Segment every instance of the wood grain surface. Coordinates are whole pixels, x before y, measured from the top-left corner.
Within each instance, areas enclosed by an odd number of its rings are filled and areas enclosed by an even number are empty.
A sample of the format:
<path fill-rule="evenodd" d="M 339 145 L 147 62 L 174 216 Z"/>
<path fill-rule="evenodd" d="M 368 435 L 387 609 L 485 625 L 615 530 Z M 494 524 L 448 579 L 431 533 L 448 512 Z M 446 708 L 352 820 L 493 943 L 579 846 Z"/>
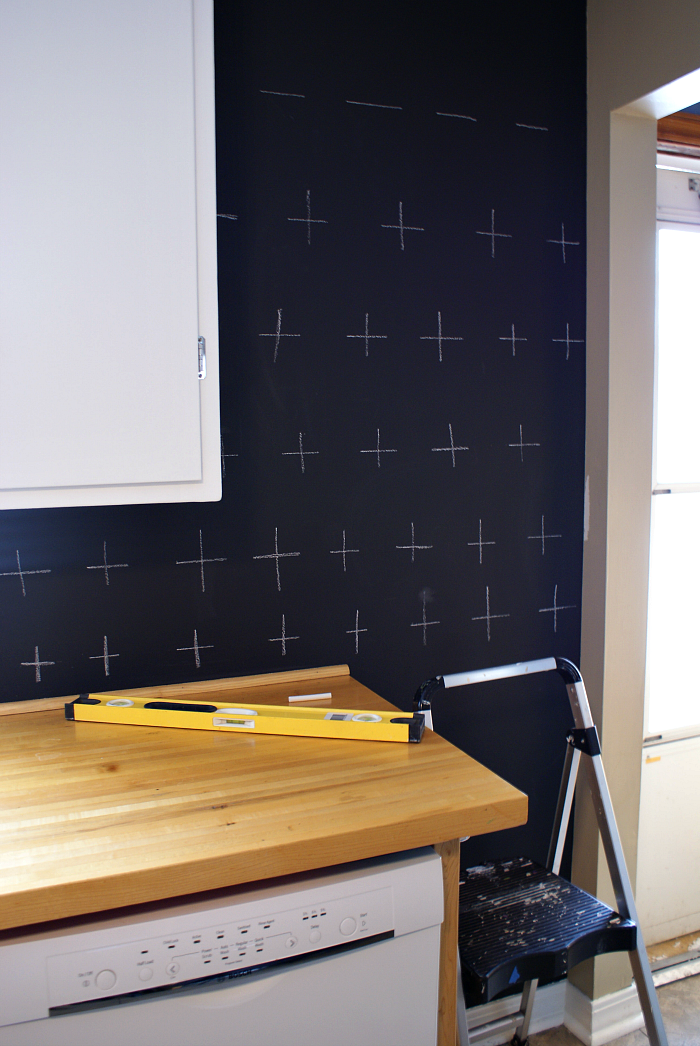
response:
<path fill-rule="evenodd" d="M 66 721 L 61 710 L 49 709 L 5 716 L 0 722 L 0 929 L 8 929 L 308 870 L 425 845 L 452 843 L 444 851 L 450 941 L 443 946 L 441 986 L 441 1043 L 453 1043 L 455 981 L 452 937 L 456 932 L 454 897 L 460 836 L 496 831 L 525 822 L 528 802 L 523 794 L 431 731 L 417 744 L 239 734 Z M 249 691 L 237 681 L 178 689 L 178 695 L 205 700 L 235 691 L 236 702 L 283 703 L 292 695 L 331 691 L 327 706 L 385 710 L 393 707 L 340 670 L 310 676 L 258 679 Z M 131 693 L 173 696 L 172 687 Z"/>
<path fill-rule="evenodd" d="M 509 827 L 526 820 L 526 797 L 429 730 L 420 744 L 260 736 L 66 721 L 59 709 L 5 717 L 0 730 L 0 806 L 1 812 L 0 929 L 265 878 Z M 332 691 L 328 707 L 391 708 L 386 702 L 345 674 L 288 680 L 255 685 L 255 702 L 279 703 L 293 693 Z M 201 699 L 226 692 L 218 680 L 214 688 L 196 692 Z M 246 690 L 236 690 L 237 703 Z"/>

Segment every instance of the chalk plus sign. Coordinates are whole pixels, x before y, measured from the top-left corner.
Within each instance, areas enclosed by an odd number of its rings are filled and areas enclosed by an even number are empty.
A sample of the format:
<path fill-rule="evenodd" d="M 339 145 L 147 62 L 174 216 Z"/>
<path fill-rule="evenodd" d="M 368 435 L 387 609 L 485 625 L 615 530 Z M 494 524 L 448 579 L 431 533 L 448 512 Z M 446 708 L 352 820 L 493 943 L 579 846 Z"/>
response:
<path fill-rule="evenodd" d="M 451 454 L 453 468 L 456 467 L 456 460 L 455 453 L 458 451 L 466 451 L 470 449 L 466 446 L 459 446 L 455 445 L 453 437 L 453 432 L 451 423 L 448 424 L 450 439 L 450 445 L 447 447 L 430 448 L 432 452 L 450 452 Z"/>
<path fill-rule="evenodd" d="M 306 190 L 306 202 L 307 218 L 288 218 L 287 220 L 294 222 L 304 222 L 307 226 L 307 242 L 310 247 L 311 243 L 311 224 L 328 224 L 327 220 L 311 219 L 311 201 L 310 190 Z"/>
<path fill-rule="evenodd" d="M 277 311 L 277 323 L 276 332 L 271 334 L 265 333 L 259 334 L 260 337 L 270 337 L 275 338 L 275 344 L 273 362 L 276 362 L 278 355 L 280 339 L 284 337 L 301 337 L 301 334 L 294 334 L 282 333 L 281 329 L 282 319 L 282 310 L 280 307 Z"/>
<path fill-rule="evenodd" d="M 225 453 L 224 448 L 224 442 L 223 437 L 220 437 L 220 454 L 221 460 L 222 478 L 225 478 L 226 474 L 226 468 L 225 459 L 230 457 L 234 458 L 240 456 L 236 453 Z"/>
<path fill-rule="evenodd" d="M 316 451 L 304 451 L 303 444 L 303 433 L 300 432 L 298 437 L 299 447 L 299 451 L 289 452 L 282 452 L 282 456 L 300 456 L 301 472 L 305 473 L 305 456 L 312 455 L 317 455 L 320 453 Z"/>
<path fill-rule="evenodd" d="M 360 450 L 361 454 L 377 454 L 377 464 L 379 469 L 381 465 L 380 455 L 384 453 L 397 453 L 397 449 L 388 449 L 380 448 L 380 431 L 378 427 L 377 432 L 377 444 L 375 448 L 366 450 Z"/>
<path fill-rule="evenodd" d="M 389 337 L 385 335 L 370 335 L 368 327 L 368 314 L 365 314 L 365 332 L 361 335 L 347 335 L 346 338 L 361 339 L 365 341 L 365 356 L 368 357 L 368 343 L 370 339 L 378 339 L 385 340 Z"/>
<path fill-rule="evenodd" d="M 486 586 L 486 614 L 481 616 L 476 616 L 471 618 L 472 621 L 478 621 L 485 620 L 487 624 L 487 641 L 490 642 L 491 634 L 491 621 L 495 619 L 509 617 L 511 614 L 492 614 L 490 608 L 490 599 L 489 586 Z"/>
<path fill-rule="evenodd" d="M 282 635 L 279 637 L 268 639 L 269 642 L 281 642 L 282 657 L 286 655 L 286 643 L 293 640 L 299 640 L 300 636 L 286 636 L 286 629 L 285 616 L 282 614 Z"/>
<path fill-rule="evenodd" d="M 561 226 L 561 239 L 558 240 L 554 239 L 549 239 L 545 242 L 561 245 L 563 262 L 566 263 L 566 255 L 565 246 L 580 245 L 580 241 L 567 241 L 565 238 L 565 231 L 564 224 L 562 221 Z"/>
<path fill-rule="evenodd" d="M 200 650 L 204 649 L 213 648 L 213 644 L 200 644 L 198 640 L 197 630 L 194 628 L 194 636 L 193 645 L 189 647 L 177 648 L 178 652 L 187 651 L 193 651 L 195 656 L 195 663 L 197 668 L 201 668 Z"/>
<path fill-rule="evenodd" d="M 394 546 L 398 549 L 410 549 L 412 553 L 411 561 L 415 563 L 415 550 L 420 550 L 433 548 L 433 545 L 417 545 L 415 541 L 414 524 L 412 521 L 411 526 L 411 544 L 403 546 Z"/>
<path fill-rule="evenodd" d="M 33 570 L 29 571 L 23 570 L 21 566 L 20 555 L 18 550 L 16 550 L 17 571 L 7 572 L 0 573 L 0 576 L 18 576 L 20 579 L 23 596 L 26 596 L 26 589 L 24 581 L 25 576 L 33 574 L 46 574 L 52 571 L 49 569 Z"/>
<path fill-rule="evenodd" d="M 482 564 L 482 559 L 483 547 L 487 545 L 495 545 L 495 541 L 483 541 L 482 536 L 482 520 L 479 518 L 479 539 L 475 542 L 467 542 L 468 547 L 474 546 L 478 546 L 479 550 L 479 563 Z"/>
<path fill-rule="evenodd" d="M 108 650 L 108 643 L 107 636 L 103 636 L 103 653 L 100 655 L 93 655 L 88 658 L 91 659 L 98 659 L 103 661 L 104 666 L 105 676 L 110 676 L 110 667 L 109 663 L 111 658 L 115 658 L 121 656 L 118 654 L 110 654 Z"/>
<path fill-rule="evenodd" d="M 421 227 L 413 227 L 405 225 L 403 221 L 402 203 L 400 200 L 399 205 L 399 225 L 382 224 L 382 228 L 398 229 L 400 233 L 400 247 L 402 251 L 405 249 L 404 238 L 404 231 L 426 231 Z"/>
<path fill-rule="evenodd" d="M 411 623 L 410 627 L 414 627 L 421 628 L 423 633 L 422 641 L 424 646 L 427 646 L 427 627 L 440 624 L 439 620 L 428 621 L 427 619 L 426 606 L 428 597 L 425 590 L 421 593 L 422 603 L 422 620 L 417 623 Z"/>
<path fill-rule="evenodd" d="M 437 314 L 438 320 L 438 334 L 435 336 L 421 336 L 420 340 L 434 340 L 438 342 L 439 354 L 439 361 L 442 362 L 442 341 L 459 341 L 464 340 L 463 337 L 449 336 L 442 335 L 442 328 L 441 313 L 439 310 Z"/>
<path fill-rule="evenodd" d="M 515 331 L 514 324 L 511 324 L 511 334 L 508 336 L 500 336 L 499 340 L 507 341 L 511 342 L 512 346 L 512 354 L 515 358 L 515 345 L 516 341 L 527 341 L 527 338 L 521 337 L 515 337 Z"/>
<path fill-rule="evenodd" d="M 359 549 L 351 549 L 346 547 L 346 531 L 342 530 L 342 548 L 339 550 L 331 550 L 330 554 L 342 554 L 343 569 L 346 573 L 346 554 L 351 553 L 358 553 Z"/>
<path fill-rule="evenodd" d="M 109 577 L 109 570 L 120 568 L 127 568 L 129 565 L 125 563 L 118 563 L 110 564 L 107 562 L 106 545 L 106 541 L 103 541 L 103 562 L 100 564 L 87 566 L 86 569 L 91 570 L 97 570 L 104 571 L 105 581 L 106 586 L 109 586 L 110 582 Z"/>
<path fill-rule="evenodd" d="M 196 559 L 185 561 L 176 561 L 176 565 L 182 565 L 199 564 L 200 568 L 200 574 L 202 591 L 205 592 L 205 582 L 204 563 L 221 562 L 226 561 L 226 557 L 203 558 L 203 552 L 202 532 L 200 528 L 199 535 L 199 540 L 200 556 Z"/>
<path fill-rule="evenodd" d="M 573 344 L 584 344 L 584 339 L 574 339 L 570 337 L 569 323 L 567 321 L 566 326 L 566 338 L 553 338 L 552 341 L 566 344 L 566 358 L 568 361 L 570 354 L 570 346 Z"/>
<path fill-rule="evenodd" d="M 539 609 L 539 613 L 553 612 L 553 629 L 556 634 L 557 629 L 557 618 L 558 612 L 567 609 L 572 609 L 576 608 L 575 605 L 557 605 L 557 585 L 555 585 L 554 590 L 553 606 L 548 608 L 543 608 Z"/>
<path fill-rule="evenodd" d="M 490 231 L 477 231 L 476 235 L 484 235 L 490 237 L 491 241 L 491 257 L 495 258 L 495 240 L 497 237 L 506 238 L 512 238 L 512 234 L 497 233 L 495 230 L 495 210 L 491 209 L 491 227 Z"/>
<path fill-rule="evenodd" d="M 34 667 L 35 671 L 35 682 L 41 682 L 41 667 L 55 665 L 55 662 L 51 661 L 41 661 L 39 658 L 39 650 L 38 646 L 35 646 L 35 654 L 33 662 L 22 662 L 21 665 L 28 667 Z"/>
<path fill-rule="evenodd" d="M 368 631 L 368 629 L 366 628 L 359 629 L 359 610 L 356 610 L 356 614 L 355 625 L 354 629 L 346 630 L 346 634 L 355 634 L 355 653 L 357 654 L 359 651 L 359 633 Z"/>
<path fill-rule="evenodd" d="M 520 438 L 518 443 L 509 443 L 508 446 L 511 447 L 519 448 L 520 452 L 521 462 L 524 460 L 523 455 L 523 447 L 539 447 L 541 443 L 524 443 L 523 441 L 522 424 L 519 426 Z"/>
<path fill-rule="evenodd" d="M 277 585 L 278 591 L 281 591 L 281 583 L 279 565 L 279 560 L 282 558 L 296 557 L 301 556 L 299 552 L 280 553 L 278 547 L 278 527 L 275 528 L 274 549 L 274 553 L 254 556 L 253 560 L 271 559 L 275 559 Z"/>
<path fill-rule="evenodd" d="M 528 536 L 528 540 L 537 540 L 541 542 L 541 554 L 545 556 L 545 541 L 548 539 L 557 538 L 561 538 L 562 534 L 545 534 L 545 518 L 543 514 L 541 518 L 541 530 L 538 535 Z"/>

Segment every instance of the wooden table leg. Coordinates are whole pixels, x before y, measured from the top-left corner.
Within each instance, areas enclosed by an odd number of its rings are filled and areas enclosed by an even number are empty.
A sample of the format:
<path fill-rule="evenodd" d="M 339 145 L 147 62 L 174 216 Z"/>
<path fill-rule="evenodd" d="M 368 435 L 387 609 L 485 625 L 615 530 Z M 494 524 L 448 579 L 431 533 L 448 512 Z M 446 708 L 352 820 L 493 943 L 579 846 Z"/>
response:
<path fill-rule="evenodd" d="M 440 947 L 439 993 L 437 1046 L 457 1046 L 456 1009 L 457 979 L 457 952 L 460 841 L 456 839 L 433 846 L 442 859 L 444 902 L 444 919 L 441 930 Z"/>

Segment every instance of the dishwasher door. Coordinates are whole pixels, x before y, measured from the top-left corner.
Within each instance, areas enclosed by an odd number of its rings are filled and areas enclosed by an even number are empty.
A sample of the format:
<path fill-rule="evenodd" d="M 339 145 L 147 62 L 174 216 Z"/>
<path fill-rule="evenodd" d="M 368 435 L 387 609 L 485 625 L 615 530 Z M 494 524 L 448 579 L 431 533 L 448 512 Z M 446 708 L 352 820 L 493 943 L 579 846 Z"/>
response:
<path fill-rule="evenodd" d="M 174 905 L 172 909 L 160 907 L 154 919 L 115 923 L 70 934 L 0 942 L 0 1046 L 435 1046 L 437 1034 L 439 944 L 442 913 L 442 877 L 439 857 L 429 849 L 339 867 L 252 891 L 237 891 L 231 903 Z M 255 912 L 285 928 L 295 911 L 303 922 L 283 941 L 305 949 L 290 958 L 221 975 L 58 1006 L 47 1005 L 56 997 L 51 971 L 94 971 L 108 966 L 125 985 L 126 972 L 119 968 L 120 955 L 137 941 L 139 947 L 157 940 L 154 931 L 161 935 L 163 946 L 197 927 L 252 926 Z M 372 935 L 363 940 L 358 936 L 367 897 L 390 898 L 381 911 L 391 921 L 367 929 Z M 359 925 L 346 942 L 338 945 L 336 927 L 344 936 L 355 911 Z M 35 1001 L 11 1003 L 19 991 Z M 301 937 L 315 939 L 313 952 Z M 318 945 L 334 942 L 327 950 Z"/>

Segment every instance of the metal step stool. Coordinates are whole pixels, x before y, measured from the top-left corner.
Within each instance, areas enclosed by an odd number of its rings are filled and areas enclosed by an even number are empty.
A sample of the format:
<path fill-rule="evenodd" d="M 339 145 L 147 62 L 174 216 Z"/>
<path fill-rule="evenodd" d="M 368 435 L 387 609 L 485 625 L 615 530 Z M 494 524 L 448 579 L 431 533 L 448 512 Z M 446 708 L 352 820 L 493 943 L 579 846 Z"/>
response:
<path fill-rule="evenodd" d="M 423 683 L 415 695 L 414 710 L 425 713 L 427 726 L 432 728 L 431 700 L 444 688 L 553 670 L 559 672 L 566 684 L 575 724 L 567 739 L 566 755 L 546 869 L 523 857 L 495 862 L 465 870 L 460 888 L 458 959 L 461 971 L 458 995 L 458 1023 L 461 1046 L 472 1046 L 513 1022 L 513 1017 L 468 1030 L 465 1007 L 486 1003 L 510 986 L 522 987 L 522 999 L 515 1023 L 514 1046 L 526 1045 L 538 980 L 564 977 L 572 966 L 599 953 L 628 951 L 651 1046 L 667 1046 L 666 1035 L 637 916 L 632 891 L 601 758 L 599 741 L 580 672 L 572 662 L 562 658 L 551 658 L 434 678 Z M 616 912 L 558 875 L 569 822 L 579 764 L 582 756 L 618 907 Z"/>

